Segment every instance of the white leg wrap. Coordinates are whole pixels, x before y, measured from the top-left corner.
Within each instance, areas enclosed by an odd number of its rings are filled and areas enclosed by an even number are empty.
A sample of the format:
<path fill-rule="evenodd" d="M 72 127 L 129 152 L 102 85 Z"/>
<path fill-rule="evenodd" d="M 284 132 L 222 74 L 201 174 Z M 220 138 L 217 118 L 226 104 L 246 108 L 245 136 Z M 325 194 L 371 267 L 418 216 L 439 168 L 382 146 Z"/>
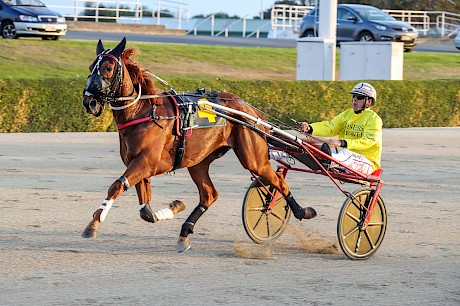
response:
<path fill-rule="evenodd" d="M 155 214 L 155 215 L 158 219 L 158 221 L 168 220 L 172 219 L 174 215 L 173 211 L 169 208 L 164 208 L 159 210 L 153 213 Z"/>
<path fill-rule="evenodd" d="M 112 206 L 112 205 L 114 201 L 113 199 L 111 200 L 104 199 L 103 204 L 98 208 L 101 209 L 102 209 L 102 211 L 100 215 L 100 222 L 102 223 L 105 219 L 108 213 L 108 212 Z"/>

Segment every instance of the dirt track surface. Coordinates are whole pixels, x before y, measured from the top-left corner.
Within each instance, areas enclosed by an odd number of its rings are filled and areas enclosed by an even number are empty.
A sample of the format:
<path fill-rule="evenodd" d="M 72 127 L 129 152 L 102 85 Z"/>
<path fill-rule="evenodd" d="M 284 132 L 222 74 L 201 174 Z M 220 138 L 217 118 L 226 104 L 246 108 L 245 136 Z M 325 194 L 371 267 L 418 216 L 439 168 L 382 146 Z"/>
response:
<path fill-rule="evenodd" d="M 316 208 L 319 214 L 317 218 L 300 222 L 292 218 L 286 232 L 272 245 L 256 245 L 247 236 L 241 223 L 241 204 L 251 176 L 240 166 L 232 151 L 211 166 L 211 175 L 221 197 L 199 221 L 191 238 L 193 247 L 184 254 L 176 254 L 176 240 L 182 223 L 197 204 L 197 191 L 186 170 L 180 170 L 174 176 L 164 175 L 153 179 L 153 208 L 162 208 L 176 198 L 187 204 L 187 210 L 168 222 L 150 224 L 140 219 L 134 187 L 116 201 L 96 239 L 81 239 L 81 233 L 106 195 L 107 189 L 123 172 L 124 168 L 118 154 L 118 139 L 116 133 L 0 134 L 0 168 L 2 176 L 0 187 L 0 305 L 210 305 L 223 304 L 246 305 L 285 305 L 289 304 L 328 305 L 460 305 L 460 128 L 384 129 L 383 177 L 386 182 L 381 193 L 387 208 L 389 221 L 386 236 L 380 248 L 374 256 L 364 261 L 352 261 L 346 258 L 338 247 L 336 235 L 337 216 L 345 197 L 326 178 L 314 175 L 289 173 L 287 179 L 298 202 Z M 355 191 L 359 186 L 346 184 L 345 189 Z"/>

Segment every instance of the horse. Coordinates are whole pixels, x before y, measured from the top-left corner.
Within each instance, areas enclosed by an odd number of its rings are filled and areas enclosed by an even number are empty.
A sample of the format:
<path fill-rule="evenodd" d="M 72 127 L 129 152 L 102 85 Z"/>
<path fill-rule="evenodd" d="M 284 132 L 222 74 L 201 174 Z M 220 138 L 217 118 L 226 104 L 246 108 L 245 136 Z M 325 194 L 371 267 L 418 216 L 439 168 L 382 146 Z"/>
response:
<path fill-rule="evenodd" d="M 126 167 L 124 173 L 109 187 L 107 195 L 102 204 L 93 214 L 93 218 L 82 233 L 83 238 L 95 238 L 98 234 L 98 227 L 105 219 L 114 201 L 131 187 L 135 186 L 139 202 L 140 217 L 144 220 L 152 223 L 173 218 L 174 214 L 184 210 L 185 206 L 181 201 L 173 201 L 168 208 L 153 211 L 150 205 L 152 197 L 151 177 L 170 172 L 176 169 L 186 168 L 197 187 L 199 195 L 199 203 L 182 225 L 177 243 L 177 251 L 182 252 L 190 248 L 191 244 L 189 235 L 194 233 L 194 226 L 198 220 L 218 198 L 218 193 L 209 177 L 209 168 L 211 163 L 232 149 L 243 167 L 273 186 L 284 196 L 294 215 L 298 220 L 314 218 L 317 212 L 311 207 L 303 208 L 296 202 L 281 174 L 274 171 L 270 163 L 266 136 L 243 124 L 227 120 L 225 125 L 208 128 L 194 129 L 186 139 L 177 135 L 177 125 L 181 117 L 173 100 L 182 98 L 172 89 L 167 92 L 163 92 L 155 87 L 155 75 L 143 67 L 135 59 L 139 51 L 135 48 L 126 48 L 126 38 L 123 38 L 114 49 L 105 49 L 100 39 L 96 48 L 96 58 L 90 66 L 90 72 L 83 93 L 82 103 L 88 114 L 98 117 L 103 113 L 105 105 L 109 105 L 118 128 L 121 159 Z M 222 91 L 212 92 L 215 101 L 226 107 L 262 118 L 261 114 L 237 95 Z"/>

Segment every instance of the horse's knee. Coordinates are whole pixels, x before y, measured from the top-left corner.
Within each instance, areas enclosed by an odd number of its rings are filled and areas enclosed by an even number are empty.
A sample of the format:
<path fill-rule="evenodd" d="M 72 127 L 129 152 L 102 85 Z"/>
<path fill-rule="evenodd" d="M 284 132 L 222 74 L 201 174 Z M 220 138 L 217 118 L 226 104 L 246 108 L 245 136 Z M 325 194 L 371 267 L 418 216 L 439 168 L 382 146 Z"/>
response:
<path fill-rule="evenodd" d="M 114 199 L 120 196 L 125 190 L 125 186 L 122 181 L 116 180 L 109 188 L 108 193 L 108 197 Z"/>
<path fill-rule="evenodd" d="M 209 186 L 203 186 L 203 188 L 199 190 L 200 198 L 200 202 L 204 207 L 208 208 L 217 200 L 219 195 L 217 191 L 212 185 L 207 185 Z"/>

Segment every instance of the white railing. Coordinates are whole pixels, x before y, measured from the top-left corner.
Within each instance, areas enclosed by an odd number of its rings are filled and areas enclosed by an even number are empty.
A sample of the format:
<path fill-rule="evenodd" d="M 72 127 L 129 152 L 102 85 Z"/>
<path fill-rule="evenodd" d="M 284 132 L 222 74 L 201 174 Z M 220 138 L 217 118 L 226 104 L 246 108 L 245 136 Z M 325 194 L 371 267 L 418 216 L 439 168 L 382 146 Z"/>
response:
<path fill-rule="evenodd" d="M 460 14 L 438 11 L 415 11 L 393 10 L 383 10 L 388 13 L 397 19 L 401 20 L 414 26 L 417 30 L 425 35 L 431 30 L 435 29 L 442 37 L 457 30 L 460 26 Z"/>
<path fill-rule="evenodd" d="M 446 35 L 450 35 L 457 32 L 458 29 L 460 29 L 460 14 L 451 13 L 445 12 L 440 12 L 439 11 L 440 15 L 436 16 L 436 22 L 435 24 L 437 29 L 441 34 L 442 36 Z"/>
<path fill-rule="evenodd" d="M 430 28 L 430 19 L 429 12 L 425 11 L 417 11 L 395 10 L 383 10 L 395 18 L 411 25 L 416 28 L 418 32 L 424 33 L 425 35 L 429 32 Z"/>
<path fill-rule="evenodd" d="M 59 5 L 55 5 L 47 4 L 46 1 L 42 1 L 50 8 L 58 11 L 68 19 L 72 19 L 73 21 L 84 20 L 88 20 L 97 22 L 103 20 L 114 20 L 117 22 L 122 19 L 140 20 L 142 17 L 142 1 L 138 0 L 113 0 L 109 1 L 87 0 L 61 0 Z M 107 12 L 111 12 L 108 15 Z"/>
<path fill-rule="evenodd" d="M 42 0 L 48 7 L 59 12 L 68 19 L 75 21 L 82 20 L 87 20 L 97 22 L 104 20 L 113 20 L 117 22 L 120 20 L 129 20 L 140 21 L 143 16 L 143 6 L 141 0 L 109 0 L 105 1 L 95 0 L 60 0 L 60 5 L 46 4 L 47 0 Z M 176 1 L 162 0 L 154 0 L 155 7 L 151 8 L 151 16 L 156 18 L 156 24 L 160 25 L 161 13 L 169 13 L 175 17 L 178 23 L 177 28 L 182 29 L 182 19 L 189 20 L 189 11 L 188 4 Z M 112 12 L 109 14 L 106 12 Z"/>
<path fill-rule="evenodd" d="M 280 5 L 272 5 L 271 18 L 272 29 L 275 33 L 279 30 L 283 31 L 287 30 L 291 30 L 294 32 L 298 32 L 303 16 L 307 14 L 315 6 L 302 6 Z"/>
<path fill-rule="evenodd" d="M 222 34 L 223 33 L 225 33 L 225 37 L 228 37 L 228 33 L 230 28 L 241 21 L 243 22 L 242 38 L 243 37 L 245 37 L 246 33 L 246 20 L 247 16 L 243 16 L 245 17 L 236 20 L 227 25 L 227 26 L 215 35 L 216 36 L 218 36 Z"/>
<path fill-rule="evenodd" d="M 247 16 L 239 19 L 221 18 L 216 18 L 213 14 L 204 19 L 191 19 L 192 23 L 196 21 L 185 34 L 192 34 L 197 37 L 198 32 L 206 33 L 210 33 L 211 36 L 223 36 L 227 37 L 231 35 L 247 38 L 253 37 L 260 38 L 263 28 L 269 28 L 270 24 L 270 20 L 247 19 Z M 264 32 L 268 34 L 268 31 Z"/>
<path fill-rule="evenodd" d="M 197 31 L 198 27 L 206 22 L 210 19 L 211 21 L 211 36 L 214 36 L 215 18 L 215 16 L 213 15 L 211 15 L 209 16 L 198 23 L 191 29 L 186 32 L 187 35 L 193 32 L 195 37 L 196 35 L 197 37 Z"/>
<path fill-rule="evenodd" d="M 256 38 L 259 38 L 260 36 L 261 29 L 262 29 L 270 25 L 271 24 L 267 23 L 265 24 L 264 24 L 258 28 L 254 31 L 247 35 L 246 37 L 249 38 L 255 35 Z"/>
<path fill-rule="evenodd" d="M 178 21 L 178 29 L 182 29 L 182 19 L 184 18 L 189 19 L 189 8 L 187 3 L 180 2 L 167 0 L 156 0 L 157 3 L 156 8 L 156 12 L 153 8 L 152 11 L 152 17 L 156 17 L 157 25 L 161 25 L 161 10 L 165 8 L 167 9 L 167 12 L 173 13 L 175 13 L 174 14 Z M 173 12 L 170 11 L 171 8 Z"/>

